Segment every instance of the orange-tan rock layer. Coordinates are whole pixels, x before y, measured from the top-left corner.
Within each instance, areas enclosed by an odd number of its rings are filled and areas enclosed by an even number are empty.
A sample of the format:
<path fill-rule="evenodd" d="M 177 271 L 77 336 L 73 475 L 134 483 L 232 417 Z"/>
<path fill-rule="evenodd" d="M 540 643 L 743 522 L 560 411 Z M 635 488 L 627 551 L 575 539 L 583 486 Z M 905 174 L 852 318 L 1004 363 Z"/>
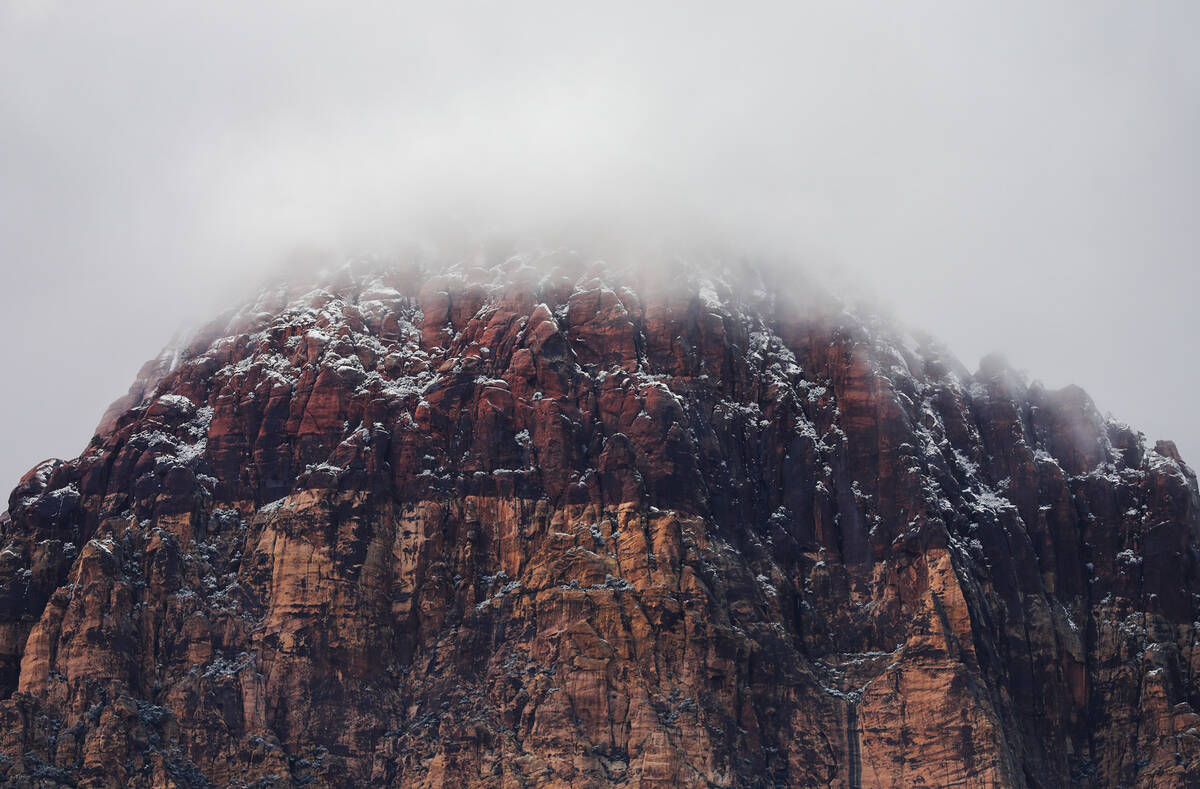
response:
<path fill-rule="evenodd" d="M 459 265 L 429 276 L 418 266 L 352 265 L 320 282 L 283 284 L 151 364 L 79 459 L 43 463 L 19 482 L 0 524 L 0 781 L 10 786 L 921 787 L 1200 786 L 1197 480 L 1168 442 L 1151 447 L 1131 428 L 1100 417 L 1084 393 L 1029 385 L 993 358 L 972 376 L 930 341 L 914 341 L 870 315 L 856 316 L 804 284 L 781 290 L 759 271 L 599 265 L 559 253 Z"/>

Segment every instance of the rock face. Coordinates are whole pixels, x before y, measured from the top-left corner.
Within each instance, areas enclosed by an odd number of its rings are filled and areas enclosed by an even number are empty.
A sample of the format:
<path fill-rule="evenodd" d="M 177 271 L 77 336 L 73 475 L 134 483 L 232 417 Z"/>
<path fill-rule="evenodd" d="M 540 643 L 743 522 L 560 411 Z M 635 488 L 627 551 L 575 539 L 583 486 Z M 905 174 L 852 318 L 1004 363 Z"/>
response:
<path fill-rule="evenodd" d="M 784 289 L 741 269 L 707 276 L 688 266 L 605 267 L 559 253 L 441 267 L 351 265 L 317 283 L 281 285 L 199 333 L 169 364 L 157 359 L 78 460 L 45 462 L 21 479 L 0 522 L 0 781 L 12 786 L 915 787 L 1200 786 L 1198 500 L 1195 477 L 1168 442 L 1149 447 L 1136 431 L 1100 416 L 1082 390 L 1045 391 L 989 358 L 973 376 L 930 341 L 916 342 L 871 315 L 855 315 L 798 283 Z"/>

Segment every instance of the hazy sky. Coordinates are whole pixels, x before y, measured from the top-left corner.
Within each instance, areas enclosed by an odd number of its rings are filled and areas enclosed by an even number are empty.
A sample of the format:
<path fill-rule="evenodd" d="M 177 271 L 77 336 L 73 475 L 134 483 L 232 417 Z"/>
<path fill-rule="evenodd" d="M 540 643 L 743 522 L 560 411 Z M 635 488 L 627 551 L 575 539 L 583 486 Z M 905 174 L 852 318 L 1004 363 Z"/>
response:
<path fill-rule="evenodd" d="M 994 349 L 1051 386 L 1081 383 L 1101 407 L 1158 437 L 1175 437 L 1186 456 L 1200 463 L 1200 424 L 1195 411 L 1200 184 L 1200 2 L 1176 2 L 743 2 L 215 3 L 0 0 L 0 488 L 44 457 L 78 455 L 103 411 L 182 323 L 214 312 L 235 283 L 300 247 L 370 248 L 419 216 L 450 213 L 499 226 L 584 215 L 610 223 L 703 221 L 793 247 L 808 262 L 851 269 L 893 305 L 899 317 L 946 340 L 969 367 Z"/>

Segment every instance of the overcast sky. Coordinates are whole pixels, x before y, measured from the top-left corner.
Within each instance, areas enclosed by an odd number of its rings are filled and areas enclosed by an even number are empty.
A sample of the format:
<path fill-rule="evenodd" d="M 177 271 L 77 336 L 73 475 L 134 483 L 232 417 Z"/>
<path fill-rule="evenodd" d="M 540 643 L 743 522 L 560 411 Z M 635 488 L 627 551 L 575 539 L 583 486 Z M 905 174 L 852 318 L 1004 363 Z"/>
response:
<path fill-rule="evenodd" d="M 181 325 L 213 313 L 247 272 L 263 271 L 297 248 L 370 248 L 419 216 L 448 212 L 501 226 L 574 213 L 613 223 L 702 220 L 794 248 L 808 263 L 853 270 L 907 322 L 943 338 L 970 368 L 993 349 L 1050 386 L 1079 383 L 1107 410 L 1158 437 L 1175 437 L 1186 457 L 1200 462 L 1200 422 L 1195 415 L 1200 166 L 1200 2 L 746 2 L 215 3 L 0 0 L 0 486 L 7 492 L 22 472 L 45 457 L 78 455 L 106 407 Z"/>

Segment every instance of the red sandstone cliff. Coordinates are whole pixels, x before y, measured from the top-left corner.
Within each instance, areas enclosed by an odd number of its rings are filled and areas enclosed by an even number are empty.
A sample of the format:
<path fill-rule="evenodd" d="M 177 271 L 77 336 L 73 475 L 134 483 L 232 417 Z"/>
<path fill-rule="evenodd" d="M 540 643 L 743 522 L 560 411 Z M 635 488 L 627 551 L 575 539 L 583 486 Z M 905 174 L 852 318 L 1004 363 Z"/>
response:
<path fill-rule="evenodd" d="M 931 343 L 913 343 L 871 316 L 855 316 L 798 284 L 782 288 L 739 271 L 709 279 L 690 268 L 597 266 L 560 254 L 458 266 L 433 277 L 416 267 L 348 266 L 322 283 L 283 285 L 200 333 L 172 364 L 153 364 L 79 459 L 42 463 L 19 482 L 0 521 L 0 777 L 9 786 L 566 786 L 1103 787 L 1200 786 L 1197 481 L 1172 448 L 1101 417 L 1082 390 L 1032 387 L 993 359 L 973 376 Z"/>

